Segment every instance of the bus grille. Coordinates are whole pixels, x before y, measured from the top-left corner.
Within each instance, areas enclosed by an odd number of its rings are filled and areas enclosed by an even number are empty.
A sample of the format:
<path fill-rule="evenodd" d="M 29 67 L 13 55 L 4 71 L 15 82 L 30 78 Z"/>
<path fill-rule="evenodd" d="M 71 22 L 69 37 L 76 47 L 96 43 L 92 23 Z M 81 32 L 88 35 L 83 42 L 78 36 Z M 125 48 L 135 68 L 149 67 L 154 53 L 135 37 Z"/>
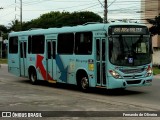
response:
<path fill-rule="evenodd" d="M 126 81 L 128 85 L 129 84 L 137 84 L 141 83 L 141 80 L 134 80 L 132 81 Z"/>
<path fill-rule="evenodd" d="M 126 76 L 122 76 L 126 79 L 131 78 L 131 79 L 136 78 L 143 77 L 143 75 L 124 75 Z"/>
<path fill-rule="evenodd" d="M 142 68 L 139 68 L 141 69 L 120 69 L 120 71 L 126 74 L 141 73 L 146 69 Z"/>

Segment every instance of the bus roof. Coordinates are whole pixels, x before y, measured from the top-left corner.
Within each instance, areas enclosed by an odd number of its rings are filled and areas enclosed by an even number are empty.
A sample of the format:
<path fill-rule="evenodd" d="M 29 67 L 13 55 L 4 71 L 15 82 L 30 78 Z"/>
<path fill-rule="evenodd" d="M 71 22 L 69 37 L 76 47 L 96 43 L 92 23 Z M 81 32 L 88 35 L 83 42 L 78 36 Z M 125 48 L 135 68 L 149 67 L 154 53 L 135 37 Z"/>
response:
<path fill-rule="evenodd" d="M 145 26 L 144 24 L 130 23 L 125 23 L 116 22 L 112 23 L 93 23 L 95 24 L 91 23 L 82 25 L 72 26 L 65 26 L 60 28 L 56 28 L 40 29 L 36 29 L 24 31 L 15 32 L 11 32 L 9 35 L 10 37 L 13 36 L 20 36 L 35 35 L 51 34 L 64 33 L 76 32 L 91 31 L 102 30 L 106 30 L 107 32 L 107 28 L 110 26 L 117 25 L 130 25 L 135 26 L 133 25 Z"/>

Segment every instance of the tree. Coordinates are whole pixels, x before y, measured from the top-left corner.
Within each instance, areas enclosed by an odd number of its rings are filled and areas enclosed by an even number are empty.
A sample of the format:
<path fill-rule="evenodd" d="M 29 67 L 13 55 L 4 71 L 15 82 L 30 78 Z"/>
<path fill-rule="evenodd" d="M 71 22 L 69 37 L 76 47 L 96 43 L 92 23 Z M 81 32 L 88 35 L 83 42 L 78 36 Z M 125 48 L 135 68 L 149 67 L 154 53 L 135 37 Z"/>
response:
<path fill-rule="evenodd" d="M 160 13 L 158 17 L 157 15 L 154 19 L 147 19 L 148 22 L 153 25 L 153 26 L 149 28 L 149 30 L 153 35 L 160 34 Z"/>
<path fill-rule="evenodd" d="M 8 38 L 8 34 L 6 33 L 8 33 L 8 29 L 3 25 L 0 25 L 0 31 L 1 35 L 0 36 L 4 37 L 3 38 L 3 39 L 7 39 Z"/>
<path fill-rule="evenodd" d="M 1 31 L 5 33 L 8 31 L 6 27 L 4 25 L 0 25 L 0 31 Z"/>
<path fill-rule="evenodd" d="M 102 22 L 103 20 L 100 16 L 92 12 L 87 12 L 89 11 L 83 12 L 75 12 L 71 13 L 67 12 L 51 11 L 53 12 L 47 13 L 42 15 L 38 18 L 25 23 L 23 23 L 23 27 L 24 29 L 22 30 L 27 30 L 33 28 L 49 28 L 54 27 L 71 26 L 80 25 L 85 23 L 88 22 Z"/>
<path fill-rule="evenodd" d="M 14 20 L 14 22 L 13 20 L 11 24 L 10 22 L 10 26 L 11 26 L 9 30 L 12 31 L 20 31 L 21 29 L 21 25 L 19 21 L 18 20 Z"/>
<path fill-rule="evenodd" d="M 103 20 L 99 15 L 92 12 L 87 11 L 85 12 L 75 12 L 71 14 L 71 18 L 74 18 L 72 19 L 74 20 L 71 19 L 71 25 L 80 25 L 84 24 L 88 22 L 102 22 Z"/>

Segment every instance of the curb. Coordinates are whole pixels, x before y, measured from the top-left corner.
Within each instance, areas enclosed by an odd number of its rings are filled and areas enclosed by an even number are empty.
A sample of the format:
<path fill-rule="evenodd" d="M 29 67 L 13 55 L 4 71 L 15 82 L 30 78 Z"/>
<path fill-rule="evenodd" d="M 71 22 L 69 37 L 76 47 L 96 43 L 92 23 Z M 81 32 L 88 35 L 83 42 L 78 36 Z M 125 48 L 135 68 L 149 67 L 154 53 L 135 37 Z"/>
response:
<path fill-rule="evenodd" d="M 158 75 L 154 75 L 153 78 L 155 78 L 160 79 L 160 74 L 156 74 Z"/>
<path fill-rule="evenodd" d="M 4 66 L 8 66 L 8 64 L 0 64 L 0 68 Z"/>

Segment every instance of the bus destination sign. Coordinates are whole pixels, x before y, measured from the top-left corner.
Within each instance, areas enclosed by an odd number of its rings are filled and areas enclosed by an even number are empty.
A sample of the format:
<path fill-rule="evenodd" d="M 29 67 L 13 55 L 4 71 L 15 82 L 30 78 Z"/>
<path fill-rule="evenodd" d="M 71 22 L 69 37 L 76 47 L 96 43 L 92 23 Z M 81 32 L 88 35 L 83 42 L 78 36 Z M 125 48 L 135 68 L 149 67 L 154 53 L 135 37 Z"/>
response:
<path fill-rule="evenodd" d="M 141 26 L 111 26 L 109 30 L 109 34 L 116 35 L 121 35 L 125 34 L 123 35 L 128 34 L 126 35 L 133 34 L 138 35 L 138 34 L 142 35 L 143 34 L 148 34 L 148 30 L 147 27 Z"/>

